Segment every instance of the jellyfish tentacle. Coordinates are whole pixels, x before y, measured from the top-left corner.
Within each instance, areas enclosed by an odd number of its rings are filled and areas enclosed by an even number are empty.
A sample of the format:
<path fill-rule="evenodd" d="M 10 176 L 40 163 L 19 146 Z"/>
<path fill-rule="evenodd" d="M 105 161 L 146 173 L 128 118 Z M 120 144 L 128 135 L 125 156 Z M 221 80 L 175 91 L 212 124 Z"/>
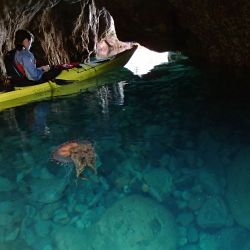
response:
<path fill-rule="evenodd" d="M 95 165 L 95 153 L 94 148 L 90 142 L 86 141 L 71 141 L 61 144 L 52 154 L 52 159 L 56 161 L 57 163 L 65 165 L 70 163 L 74 163 L 76 172 L 77 179 L 79 177 L 83 179 L 87 179 L 85 176 L 81 177 L 86 167 L 88 167 L 93 170 L 94 173 L 97 174 L 97 171 Z"/>

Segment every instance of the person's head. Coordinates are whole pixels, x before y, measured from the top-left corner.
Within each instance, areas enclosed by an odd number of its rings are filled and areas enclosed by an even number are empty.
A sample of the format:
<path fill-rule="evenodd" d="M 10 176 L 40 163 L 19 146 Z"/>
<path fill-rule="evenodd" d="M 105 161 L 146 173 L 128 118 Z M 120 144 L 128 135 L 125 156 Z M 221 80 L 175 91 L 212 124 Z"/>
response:
<path fill-rule="evenodd" d="M 20 29 L 21 30 L 17 30 L 15 34 L 15 45 L 16 49 L 21 50 L 24 48 L 28 49 L 29 50 L 34 39 L 34 37 L 32 33 L 26 30 Z"/>

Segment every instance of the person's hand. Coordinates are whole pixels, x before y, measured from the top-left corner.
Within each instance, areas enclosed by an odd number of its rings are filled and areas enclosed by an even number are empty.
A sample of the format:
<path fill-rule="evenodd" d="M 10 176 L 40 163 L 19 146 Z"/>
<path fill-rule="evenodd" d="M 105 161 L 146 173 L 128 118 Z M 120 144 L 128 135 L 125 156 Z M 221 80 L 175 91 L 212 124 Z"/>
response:
<path fill-rule="evenodd" d="M 43 66 L 41 67 L 44 72 L 48 72 L 50 70 L 50 66 L 48 65 Z"/>

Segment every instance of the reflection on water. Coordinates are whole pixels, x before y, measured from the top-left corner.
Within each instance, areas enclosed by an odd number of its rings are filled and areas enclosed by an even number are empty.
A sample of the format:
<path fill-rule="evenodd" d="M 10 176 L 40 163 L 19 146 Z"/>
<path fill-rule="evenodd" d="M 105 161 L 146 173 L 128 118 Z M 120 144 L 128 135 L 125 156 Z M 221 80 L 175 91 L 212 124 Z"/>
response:
<path fill-rule="evenodd" d="M 246 76 L 228 77 L 222 73 L 198 70 L 186 61 L 179 61 L 161 65 L 154 68 L 148 74 L 137 77 L 124 71 L 112 72 L 105 76 L 106 82 L 116 82 L 70 97 L 32 104 L 0 112 L 0 132 L 2 140 L 0 154 L 0 249 L 71 250 L 102 250 L 106 249 L 123 250 L 223 250 L 250 250 L 250 167 L 249 97 L 250 89 Z M 80 139 L 91 141 L 95 150 L 97 175 L 86 169 L 87 181 L 76 179 L 73 164 L 61 165 L 51 161 L 51 154 L 62 142 Z"/>

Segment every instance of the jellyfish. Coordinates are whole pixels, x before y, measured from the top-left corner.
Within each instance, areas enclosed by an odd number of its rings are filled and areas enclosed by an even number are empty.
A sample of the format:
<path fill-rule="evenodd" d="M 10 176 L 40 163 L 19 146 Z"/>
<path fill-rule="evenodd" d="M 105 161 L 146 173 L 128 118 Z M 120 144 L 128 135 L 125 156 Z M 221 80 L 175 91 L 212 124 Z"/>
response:
<path fill-rule="evenodd" d="M 86 167 L 90 168 L 96 175 L 97 171 L 95 165 L 95 153 L 94 148 L 90 142 L 88 141 L 69 141 L 62 144 L 54 151 L 52 155 L 52 159 L 57 162 L 63 164 L 67 164 L 74 163 L 76 172 L 76 177 L 78 178 L 79 177 L 83 179 L 87 179 L 88 178 L 84 177 L 83 173 Z"/>

